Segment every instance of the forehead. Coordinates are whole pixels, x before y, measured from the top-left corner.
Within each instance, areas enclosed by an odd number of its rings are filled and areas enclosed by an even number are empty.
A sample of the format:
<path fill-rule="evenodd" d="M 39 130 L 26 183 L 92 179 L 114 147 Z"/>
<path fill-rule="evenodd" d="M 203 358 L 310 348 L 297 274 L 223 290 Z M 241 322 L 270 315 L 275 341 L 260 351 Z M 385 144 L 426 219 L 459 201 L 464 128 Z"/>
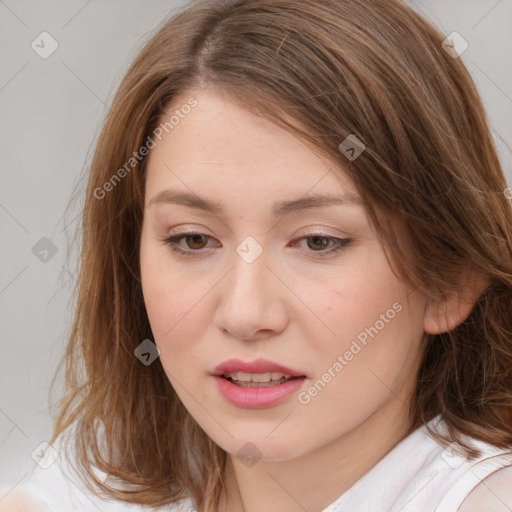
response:
<path fill-rule="evenodd" d="M 146 191 L 151 197 L 161 190 L 170 187 L 197 193 L 207 191 L 212 195 L 245 197 L 259 195 L 277 197 L 305 195 L 309 190 L 316 193 L 323 192 L 349 194 L 357 197 L 355 188 L 341 167 L 315 151 L 296 136 L 268 120 L 257 116 L 216 94 L 192 91 L 175 99 L 162 118 L 162 124 L 178 111 L 181 116 L 174 116 L 175 124 L 164 133 L 148 156 Z M 197 104 L 185 115 L 179 110 L 192 96 Z"/>

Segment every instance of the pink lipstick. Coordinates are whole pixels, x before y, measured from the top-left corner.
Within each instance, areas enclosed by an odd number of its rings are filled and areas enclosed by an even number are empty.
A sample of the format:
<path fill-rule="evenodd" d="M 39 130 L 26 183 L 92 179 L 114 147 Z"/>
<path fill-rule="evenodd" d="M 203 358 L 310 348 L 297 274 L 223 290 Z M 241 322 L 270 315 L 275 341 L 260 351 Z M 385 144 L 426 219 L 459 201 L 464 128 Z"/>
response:
<path fill-rule="evenodd" d="M 281 402 L 287 397 L 301 388 L 307 376 L 300 371 L 292 369 L 262 358 L 247 362 L 237 359 L 231 359 L 220 364 L 213 370 L 212 375 L 216 381 L 219 391 L 229 402 L 238 407 L 247 408 L 262 408 L 269 407 Z"/>

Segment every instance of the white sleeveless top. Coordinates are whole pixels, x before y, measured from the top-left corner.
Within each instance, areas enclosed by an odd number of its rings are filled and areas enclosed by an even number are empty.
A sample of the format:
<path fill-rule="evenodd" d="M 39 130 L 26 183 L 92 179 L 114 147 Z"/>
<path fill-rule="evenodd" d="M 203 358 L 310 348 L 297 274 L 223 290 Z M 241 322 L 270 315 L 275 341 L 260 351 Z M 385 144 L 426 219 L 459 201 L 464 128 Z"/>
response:
<path fill-rule="evenodd" d="M 469 439 L 472 446 L 482 451 L 481 457 L 470 461 L 466 459 L 464 450 L 454 443 L 445 449 L 431 437 L 423 425 L 403 440 L 350 488 L 321 512 L 456 512 L 469 493 L 485 478 L 500 469 L 512 465 L 512 449 L 501 449 L 474 439 Z M 88 491 L 65 466 L 60 457 L 53 461 L 56 453 L 49 451 L 16 490 L 27 490 L 44 502 L 50 512 L 98 512 L 98 508 L 103 512 L 195 512 L 192 501 L 187 498 L 175 505 L 156 509 L 117 501 L 102 500 Z M 430 422 L 430 426 L 437 426 L 438 430 L 445 431 L 444 425 L 439 416 Z"/>

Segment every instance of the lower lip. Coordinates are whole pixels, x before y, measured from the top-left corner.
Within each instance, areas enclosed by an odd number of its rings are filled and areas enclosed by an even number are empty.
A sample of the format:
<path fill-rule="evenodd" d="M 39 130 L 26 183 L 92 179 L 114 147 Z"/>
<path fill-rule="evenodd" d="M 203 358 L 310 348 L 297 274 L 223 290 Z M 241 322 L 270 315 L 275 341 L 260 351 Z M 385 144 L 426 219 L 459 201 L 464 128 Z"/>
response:
<path fill-rule="evenodd" d="M 220 376 L 214 376 L 219 390 L 225 398 L 235 406 L 245 408 L 265 408 L 276 404 L 282 401 L 287 397 L 298 390 L 303 384 L 305 377 L 300 377 L 278 385 L 257 387 L 243 387 L 235 384 Z"/>

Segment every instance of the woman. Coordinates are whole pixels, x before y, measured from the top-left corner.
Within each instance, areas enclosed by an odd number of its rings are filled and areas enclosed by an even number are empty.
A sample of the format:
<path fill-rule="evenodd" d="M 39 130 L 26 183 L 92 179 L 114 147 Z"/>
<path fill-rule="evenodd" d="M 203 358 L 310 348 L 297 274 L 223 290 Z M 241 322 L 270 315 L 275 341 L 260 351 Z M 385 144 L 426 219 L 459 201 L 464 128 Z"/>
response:
<path fill-rule="evenodd" d="M 454 511 L 509 510 L 512 506 L 512 210 L 480 98 L 461 60 L 443 47 L 443 35 L 399 0 L 332 0 L 292 2 L 281 0 L 196 2 L 164 24 L 142 50 L 119 87 L 101 135 L 91 168 L 83 219 L 83 247 L 78 306 L 66 356 L 68 391 L 56 420 L 50 464 L 34 472 L 29 490 L 52 510 L 143 510 L 143 504 L 163 510 L 233 511 Z"/>

